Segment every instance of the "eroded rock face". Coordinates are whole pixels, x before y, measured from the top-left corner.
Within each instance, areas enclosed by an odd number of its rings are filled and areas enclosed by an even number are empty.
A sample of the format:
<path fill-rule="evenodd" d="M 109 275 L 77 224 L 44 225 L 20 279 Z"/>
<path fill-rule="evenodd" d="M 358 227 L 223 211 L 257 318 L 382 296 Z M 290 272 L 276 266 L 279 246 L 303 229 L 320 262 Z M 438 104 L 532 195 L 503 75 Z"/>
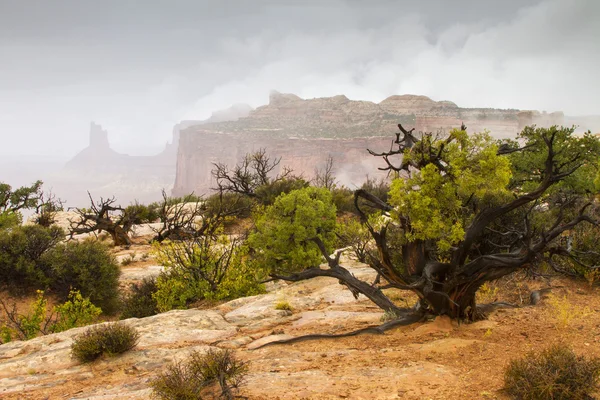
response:
<path fill-rule="evenodd" d="M 232 166 L 242 160 L 245 155 L 263 148 L 274 158 L 281 157 L 280 168 L 286 166 L 308 179 L 314 176 L 315 169 L 323 166 L 329 156 L 334 157 L 335 173 L 341 183 L 350 187 L 360 186 L 368 174 L 371 178 L 386 175 L 377 169 L 382 161 L 368 154 L 367 147 L 378 152 L 389 150 L 393 133 L 398 131 L 397 124 L 402 123 L 405 127 L 427 132 L 447 131 L 466 123 L 469 132 L 479 132 L 487 129 L 497 138 L 513 137 L 526 125 L 546 126 L 564 123 L 564 115 L 560 113 L 545 114 L 534 111 L 505 110 L 486 108 L 462 108 L 450 101 L 435 101 L 425 96 L 411 95 L 398 95 L 389 97 L 379 103 L 351 100 L 342 95 L 327 98 L 303 99 L 295 95 L 271 92 L 269 105 L 261 106 L 235 121 L 209 123 L 188 127 L 181 131 L 177 160 L 176 179 L 172 194 L 180 196 L 190 192 L 205 193 L 215 186 L 211 174 L 214 163 L 223 163 Z"/>

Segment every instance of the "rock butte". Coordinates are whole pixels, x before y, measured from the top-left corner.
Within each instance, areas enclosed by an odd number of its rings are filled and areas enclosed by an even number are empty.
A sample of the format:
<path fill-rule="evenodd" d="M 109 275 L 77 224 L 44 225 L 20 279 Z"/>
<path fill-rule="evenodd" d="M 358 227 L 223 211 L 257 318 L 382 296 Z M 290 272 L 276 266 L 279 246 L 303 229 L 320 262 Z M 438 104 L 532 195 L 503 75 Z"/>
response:
<path fill-rule="evenodd" d="M 172 194 L 181 195 L 191 192 L 204 193 L 215 185 L 210 174 L 214 163 L 218 162 L 233 165 L 238 162 L 248 153 L 263 148 L 273 157 L 281 157 L 280 168 L 287 166 L 310 180 L 316 168 L 323 166 L 328 156 L 332 156 L 335 162 L 336 174 L 341 183 L 353 187 L 362 183 L 367 175 L 384 175 L 376 169 L 381 165 L 378 160 L 367 153 L 367 147 L 377 151 L 389 149 L 392 133 L 396 132 L 398 122 L 417 131 L 445 131 L 460 126 L 464 121 L 470 133 L 487 129 L 497 138 L 514 137 L 525 125 L 547 126 L 564 123 L 564 116 L 562 112 L 548 114 L 535 111 L 504 110 L 489 108 L 462 108 L 449 101 L 435 101 L 425 96 L 411 95 L 397 95 L 389 97 L 379 103 L 349 100 L 344 94 L 328 98 L 302 99 L 296 95 L 272 92 L 268 104 L 260 107 L 234 121 L 213 122 L 188 126 L 180 131 L 175 184 Z"/>
<path fill-rule="evenodd" d="M 388 150 L 398 122 L 422 132 L 448 131 L 465 123 L 469 132 L 489 131 L 497 138 L 513 137 L 526 125 L 580 124 L 585 129 L 597 123 L 596 119 L 566 118 L 562 112 L 544 113 L 511 109 L 475 108 L 462 108 L 450 101 L 435 101 L 425 96 L 415 95 L 393 95 L 378 103 L 348 99 L 344 94 L 326 98 L 303 99 L 295 95 L 272 92 L 268 104 L 255 109 L 243 104 L 236 104 L 228 109 L 216 112 L 207 120 L 182 121 L 173 128 L 172 139 L 159 154 L 152 156 L 132 156 L 118 153 L 110 148 L 107 132 L 92 122 L 90 132 L 90 145 L 67 163 L 59 181 L 52 181 L 57 192 L 77 192 L 69 196 L 72 205 L 87 204 L 86 189 L 96 196 L 116 196 L 121 203 L 126 204 L 135 199 L 145 202 L 157 200 L 163 187 L 178 196 L 190 193 L 205 194 L 214 186 L 211 174 L 213 163 L 220 162 L 233 166 L 248 153 L 264 148 L 271 157 L 281 157 L 280 169 L 286 165 L 309 180 L 314 176 L 315 169 L 324 166 L 328 156 L 334 157 L 336 178 L 343 184 L 351 188 L 361 185 L 368 174 L 371 178 L 386 175 L 376 169 L 381 166 L 380 160 L 368 155 L 367 148 L 377 151 Z"/>

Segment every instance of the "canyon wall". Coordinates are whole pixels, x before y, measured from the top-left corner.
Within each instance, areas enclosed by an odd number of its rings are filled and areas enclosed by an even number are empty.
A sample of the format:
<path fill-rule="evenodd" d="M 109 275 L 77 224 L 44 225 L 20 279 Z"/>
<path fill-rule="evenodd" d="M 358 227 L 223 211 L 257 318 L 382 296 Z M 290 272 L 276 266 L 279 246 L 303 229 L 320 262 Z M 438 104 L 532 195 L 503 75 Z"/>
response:
<path fill-rule="evenodd" d="M 270 96 L 269 104 L 250 111 L 248 115 L 233 121 L 212 122 L 189 126 L 181 130 L 177 156 L 176 179 L 172 194 L 181 195 L 192 192 L 199 194 L 207 193 L 214 185 L 211 174 L 213 164 L 219 162 L 232 166 L 238 162 L 248 153 L 264 148 L 271 157 L 281 157 L 280 167 L 287 166 L 308 179 L 313 177 L 316 168 L 322 167 L 329 155 L 334 158 L 336 176 L 341 183 L 351 187 L 359 186 L 368 175 L 372 177 L 382 177 L 386 174 L 376 168 L 384 166 L 381 160 L 368 154 L 367 148 L 377 151 L 389 150 L 394 133 L 398 131 L 397 124 L 401 123 L 406 127 L 425 132 L 447 131 L 460 126 L 464 122 L 470 132 L 489 130 L 493 136 L 500 138 L 514 137 L 524 126 L 534 124 L 545 126 L 564 123 L 564 116 L 561 112 L 548 114 L 535 111 L 504 110 L 485 108 L 461 108 L 449 101 L 434 101 L 425 96 L 410 95 L 392 96 L 379 103 L 350 100 L 343 95 L 305 100 L 293 94 L 283 94 L 274 91 Z"/>

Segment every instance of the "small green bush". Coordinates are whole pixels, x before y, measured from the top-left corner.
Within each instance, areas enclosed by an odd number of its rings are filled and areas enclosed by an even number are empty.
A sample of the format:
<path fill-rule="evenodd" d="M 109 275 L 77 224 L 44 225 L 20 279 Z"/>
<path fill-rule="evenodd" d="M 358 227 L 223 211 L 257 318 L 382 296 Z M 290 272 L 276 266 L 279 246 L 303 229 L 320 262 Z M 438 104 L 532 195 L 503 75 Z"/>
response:
<path fill-rule="evenodd" d="M 142 282 L 130 285 L 130 290 L 128 294 L 124 296 L 121 306 L 121 319 L 134 318 L 141 318 L 151 316 L 158 313 L 157 301 L 153 297 L 153 295 L 158 289 L 155 278 L 145 278 Z"/>
<path fill-rule="evenodd" d="M 151 223 L 155 222 L 160 218 L 158 210 L 158 204 L 154 203 L 150 205 L 146 205 L 135 203 L 125 208 L 125 214 L 128 219 L 130 219 L 133 224 Z"/>
<path fill-rule="evenodd" d="M 248 371 L 248 364 L 237 360 L 232 352 L 228 350 L 210 350 L 204 355 L 197 352 L 192 353 L 187 360 L 169 366 L 166 371 L 155 378 L 151 383 L 155 397 L 164 400 L 195 400 L 202 399 L 204 394 L 214 399 L 214 395 L 226 399 L 233 399 L 239 387 L 243 384 L 244 378 Z"/>
<path fill-rule="evenodd" d="M 46 228 L 38 225 L 17 226 L 9 230 L 0 230 L 0 283 L 14 293 L 22 290 L 44 288 L 50 283 L 51 279 L 50 267 L 42 262 L 43 257 L 53 249 L 64 237 L 64 232 L 58 227 Z"/>
<path fill-rule="evenodd" d="M 225 235 L 221 235 L 214 237 L 202 237 L 186 242 L 165 242 L 153 245 L 157 261 L 166 268 L 158 277 L 156 281 L 157 289 L 152 295 L 160 312 L 165 312 L 174 309 L 185 309 L 189 303 L 200 300 L 223 300 L 259 294 L 264 292 L 264 285 L 260 284 L 262 277 L 261 270 L 253 267 L 246 259 L 247 248 L 235 239 L 231 239 Z"/>
<path fill-rule="evenodd" d="M 366 180 L 361 187 L 361 189 L 375 196 L 384 202 L 388 202 L 388 194 L 390 191 L 390 182 L 382 178 L 378 179 L 367 176 Z"/>
<path fill-rule="evenodd" d="M 265 185 L 259 186 L 256 190 L 256 197 L 262 205 L 272 205 L 278 197 L 283 194 L 287 194 L 295 190 L 301 189 L 309 187 L 309 183 L 300 177 L 290 177 L 271 182 Z"/>
<path fill-rule="evenodd" d="M 224 221 L 226 226 L 233 224 L 241 219 L 250 217 L 253 204 L 252 199 L 236 193 L 216 193 L 208 197 L 207 197 L 202 206 L 204 215 L 211 216 L 218 214 L 220 212 L 229 214 L 233 217 Z"/>
<path fill-rule="evenodd" d="M 338 238 L 338 245 L 341 247 L 352 247 L 353 252 L 357 260 L 366 264 L 369 247 L 371 240 L 371 236 L 366 226 L 361 223 L 357 218 L 347 218 L 337 226 L 336 234 Z"/>
<path fill-rule="evenodd" d="M 25 314 L 19 314 L 14 303 L 12 308 L 0 299 L 0 311 L 4 311 L 4 317 L 7 321 L 0 328 L 0 336 L 3 343 L 9 342 L 14 338 L 21 340 L 28 340 L 38 336 L 64 331 L 75 327 L 84 326 L 94 322 L 103 311 L 91 303 L 88 298 L 84 298 L 78 291 L 73 291 L 69 294 L 68 299 L 65 303 L 55 306 L 52 311 L 48 314 L 46 298 L 43 291 L 38 290 L 36 299 L 30 306 L 29 312 Z"/>
<path fill-rule="evenodd" d="M 95 306 L 88 298 L 84 298 L 79 291 L 71 291 L 66 302 L 55 307 L 55 311 L 57 315 L 56 321 L 52 327 L 52 332 L 59 332 L 93 323 L 99 316 L 102 312 L 101 308 Z"/>
<path fill-rule="evenodd" d="M 521 359 L 511 361 L 505 372 L 505 391 L 515 399 L 524 400 L 545 400 L 549 399 L 556 400 L 577 400 L 592 399 L 591 395 L 598 388 L 598 379 L 600 375 L 600 359 L 596 358 L 587 359 L 582 356 L 578 356 L 567 346 L 563 344 L 557 344 L 539 353 L 531 352 Z"/>
<path fill-rule="evenodd" d="M 117 322 L 103 325 L 99 325 L 88 329 L 74 341 L 71 347 L 72 353 L 72 357 L 84 363 L 93 361 L 104 355 L 111 356 L 123 353 L 135 347 L 139 339 L 139 335 L 135 329 L 125 324 Z"/>
<path fill-rule="evenodd" d="M 256 211 L 255 220 L 256 230 L 248 237 L 248 246 L 254 250 L 253 256 L 258 265 L 262 265 L 269 273 L 287 274 L 300 272 L 307 268 L 318 266 L 325 261 L 322 252 L 314 241 L 317 237 L 323 244 L 328 254 L 333 250 L 336 239 L 335 233 L 336 225 L 336 209 L 329 190 L 322 188 L 307 187 L 279 196 L 272 205 Z"/>
<path fill-rule="evenodd" d="M 81 242 L 70 242 L 58 245 L 47 254 L 43 261 L 51 268 L 51 290 L 66 299 L 69 292 L 74 288 L 78 289 L 84 297 L 88 297 L 92 303 L 102 308 L 105 313 L 111 314 L 118 310 L 119 302 L 119 281 L 120 269 L 108 248 L 97 241 L 88 240 Z"/>
<path fill-rule="evenodd" d="M 277 310 L 290 311 L 294 310 L 293 309 L 289 302 L 285 301 L 278 301 L 280 302 L 276 303 L 275 308 Z"/>
<path fill-rule="evenodd" d="M 54 225 L 48 228 L 37 225 L 30 225 L 17 227 L 4 231 L 0 230 L 0 285 L 15 293 L 26 293 L 41 289 L 51 289 L 62 301 L 66 301 L 72 290 L 78 290 L 94 304 L 101 307 L 107 313 L 113 313 L 118 308 L 118 279 L 120 270 L 108 248 L 97 241 L 89 240 L 82 242 L 73 242 L 61 243 L 64 238 L 64 231 Z"/>
<path fill-rule="evenodd" d="M 338 214 L 349 213 L 358 214 L 354 204 L 354 191 L 344 186 L 340 187 L 336 187 L 331 190 L 332 200 L 336 207 Z"/>

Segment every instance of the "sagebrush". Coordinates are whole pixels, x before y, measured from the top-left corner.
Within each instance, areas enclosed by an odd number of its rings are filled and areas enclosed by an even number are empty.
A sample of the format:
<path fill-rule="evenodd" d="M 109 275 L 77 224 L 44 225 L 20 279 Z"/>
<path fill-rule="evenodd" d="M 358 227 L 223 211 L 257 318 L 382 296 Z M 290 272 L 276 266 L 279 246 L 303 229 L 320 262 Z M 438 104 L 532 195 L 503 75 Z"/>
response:
<path fill-rule="evenodd" d="M 168 366 L 166 371 L 157 376 L 151 383 L 154 394 L 157 398 L 164 400 L 196 400 L 204 398 L 214 398 L 214 396 L 225 399 L 234 399 L 239 388 L 244 382 L 244 378 L 248 371 L 248 363 L 238 360 L 230 350 L 211 350 L 204 354 L 195 351 L 186 360 Z"/>
<path fill-rule="evenodd" d="M 600 359 L 595 357 L 587 358 L 575 354 L 573 350 L 564 344 L 556 344 L 538 353 L 530 352 L 522 358 L 511 361 L 505 372 L 505 391 L 515 399 L 524 400 L 577 400 L 592 399 L 592 395 L 598 387 L 598 379 L 600 375 Z"/>
<path fill-rule="evenodd" d="M 121 322 L 100 325 L 87 329 L 83 334 L 76 338 L 71 347 L 72 357 L 84 363 L 93 361 L 104 355 L 108 356 L 112 356 L 123 353 L 134 348 L 137 344 L 140 336 L 136 329 Z"/>

